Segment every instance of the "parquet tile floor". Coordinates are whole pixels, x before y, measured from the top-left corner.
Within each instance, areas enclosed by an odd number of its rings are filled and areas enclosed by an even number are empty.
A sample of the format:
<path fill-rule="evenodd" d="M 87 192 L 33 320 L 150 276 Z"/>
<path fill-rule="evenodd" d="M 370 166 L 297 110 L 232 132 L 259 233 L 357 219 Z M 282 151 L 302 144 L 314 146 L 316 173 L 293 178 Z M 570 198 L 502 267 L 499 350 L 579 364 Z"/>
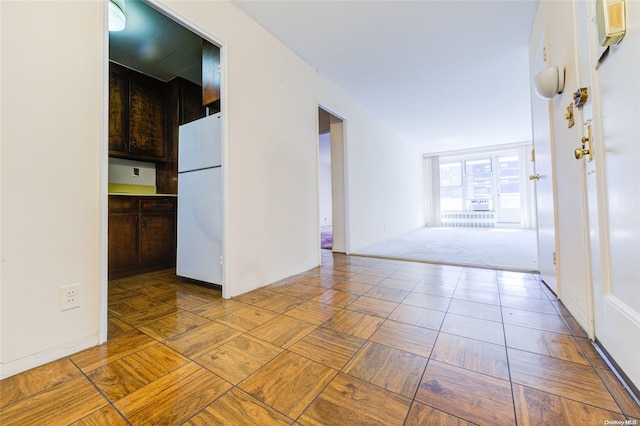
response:
<path fill-rule="evenodd" d="M 346 256 L 323 251 L 322 266 L 227 301 L 222 299 L 220 291 L 181 280 L 168 270 L 109 282 L 109 342 L 0 381 L 0 425 L 251 425 L 449 425 L 575 425 L 639 424 L 640 409 L 602 360 L 571 315 L 535 275 L 519 273 Z"/>

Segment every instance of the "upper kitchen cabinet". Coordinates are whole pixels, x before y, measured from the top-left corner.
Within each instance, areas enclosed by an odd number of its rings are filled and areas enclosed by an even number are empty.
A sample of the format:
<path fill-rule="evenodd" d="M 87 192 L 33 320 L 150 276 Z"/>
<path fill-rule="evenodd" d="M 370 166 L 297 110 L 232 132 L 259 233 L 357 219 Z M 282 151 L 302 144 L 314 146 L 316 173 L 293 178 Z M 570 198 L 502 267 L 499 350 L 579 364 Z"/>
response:
<path fill-rule="evenodd" d="M 220 108 L 220 49 L 216 46 L 206 40 L 202 40 L 202 105 L 210 108 L 212 113 L 219 112 Z"/>
<path fill-rule="evenodd" d="M 164 161 L 167 156 L 167 148 L 165 130 L 165 112 L 166 94 L 165 83 L 114 63 L 110 63 L 109 98 L 109 155 L 137 159 Z"/>

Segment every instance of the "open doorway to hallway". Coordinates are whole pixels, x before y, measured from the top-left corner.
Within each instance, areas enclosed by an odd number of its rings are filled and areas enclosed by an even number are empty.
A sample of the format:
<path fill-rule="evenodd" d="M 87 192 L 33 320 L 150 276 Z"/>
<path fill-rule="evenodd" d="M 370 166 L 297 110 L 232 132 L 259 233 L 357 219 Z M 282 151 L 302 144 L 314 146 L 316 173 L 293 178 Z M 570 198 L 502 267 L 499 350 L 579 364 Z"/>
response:
<path fill-rule="evenodd" d="M 329 249 L 335 252 L 346 253 L 345 208 L 344 161 L 344 124 L 342 119 L 319 107 L 318 112 L 319 131 L 318 144 L 318 183 L 320 239 L 321 249 Z"/>

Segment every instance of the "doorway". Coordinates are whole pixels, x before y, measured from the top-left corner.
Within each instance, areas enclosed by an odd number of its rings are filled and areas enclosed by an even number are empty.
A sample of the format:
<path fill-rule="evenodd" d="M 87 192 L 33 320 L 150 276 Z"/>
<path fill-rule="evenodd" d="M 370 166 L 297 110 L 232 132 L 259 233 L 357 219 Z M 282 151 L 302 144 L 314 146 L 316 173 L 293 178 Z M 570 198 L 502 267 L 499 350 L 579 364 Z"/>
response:
<path fill-rule="evenodd" d="M 344 121 L 327 110 L 319 106 L 318 111 L 319 134 L 318 139 L 318 191 L 320 248 L 326 250 L 342 253 L 347 253 L 346 233 L 345 173 L 344 148 Z"/>
<path fill-rule="evenodd" d="M 109 48 L 103 58 L 105 73 L 108 77 L 104 83 L 105 110 L 110 111 L 105 120 L 109 127 L 108 140 L 103 151 L 103 194 L 105 202 L 103 209 L 103 237 L 104 277 L 101 281 L 99 342 L 107 341 L 109 321 L 107 317 L 114 310 L 109 299 L 116 292 L 121 295 L 112 299 L 123 299 L 122 292 L 111 288 L 107 273 L 116 277 L 126 277 L 137 273 L 144 281 L 151 273 L 152 281 L 162 278 L 164 289 L 171 289 L 176 285 L 194 287 L 175 274 L 176 246 L 176 210 L 178 189 L 177 156 L 179 126 L 219 112 L 226 105 L 221 100 L 222 96 L 225 47 L 220 41 L 198 30 L 160 5 L 145 1 L 128 2 L 126 11 L 127 25 L 121 32 L 108 32 L 105 24 L 104 36 Z M 123 244 L 131 243 L 126 262 L 115 263 L 117 271 L 111 271 L 115 254 L 120 255 L 125 251 L 112 248 L 123 234 L 111 217 L 113 213 L 121 213 L 127 218 L 131 235 Z M 196 288 L 195 293 L 205 290 L 204 297 L 220 298 L 220 288 Z M 128 167 L 125 181 L 112 182 L 112 177 L 116 177 L 116 166 Z M 225 119 L 222 119 L 222 162 L 226 164 Z M 112 208 L 111 198 L 132 207 L 132 211 Z M 222 168 L 222 199 L 226 198 L 226 168 Z M 223 260 L 223 272 L 228 261 L 222 240 Z M 113 140 L 114 128 L 118 129 L 121 143 Z M 150 179 L 140 186 L 142 174 Z M 162 262 L 151 261 L 162 253 Z M 135 284 L 126 286 L 126 290 L 132 290 Z M 148 150 L 149 145 L 160 149 Z M 226 291 L 223 285 L 222 297 Z"/>

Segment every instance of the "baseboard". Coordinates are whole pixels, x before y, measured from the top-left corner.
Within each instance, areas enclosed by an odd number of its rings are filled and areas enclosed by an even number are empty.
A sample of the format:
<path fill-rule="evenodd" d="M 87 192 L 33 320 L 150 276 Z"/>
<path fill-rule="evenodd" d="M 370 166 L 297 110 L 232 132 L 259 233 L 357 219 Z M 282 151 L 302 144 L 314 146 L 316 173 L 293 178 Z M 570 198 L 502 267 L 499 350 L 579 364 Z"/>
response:
<path fill-rule="evenodd" d="M 53 348 L 6 363 L 0 363 L 0 380 L 28 370 L 71 355 L 83 350 L 98 345 L 98 333 L 96 333 L 68 343 L 64 345 Z"/>
<path fill-rule="evenodd" d="M 234 286 L 234 294 L 228 296 L 231 297 L 235 297 L 245 293 L 262 287 L 286 278 L 302 273 L 319 266 L 318 264 L 311 262 L 304 265 L 304 266 L 288 269 L 275 274 L 271 274 L 270 276 L 263 279 L 253 281 L 246 283 L 241 286 L 237 287 Z"/>

